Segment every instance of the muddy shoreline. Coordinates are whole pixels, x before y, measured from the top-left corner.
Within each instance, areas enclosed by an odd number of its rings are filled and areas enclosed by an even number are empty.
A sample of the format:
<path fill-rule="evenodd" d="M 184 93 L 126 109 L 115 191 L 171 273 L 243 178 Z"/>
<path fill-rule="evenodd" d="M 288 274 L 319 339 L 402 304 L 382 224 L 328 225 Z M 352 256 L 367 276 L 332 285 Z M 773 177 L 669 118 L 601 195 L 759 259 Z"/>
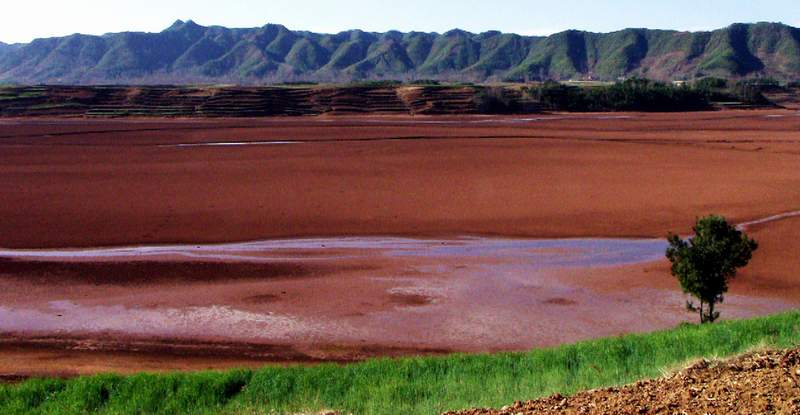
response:
<path fill-rule="evenodd" d="M 0 371 L 8 379 L 39 373 L 8 361 L 61 361 L 52 374 L 85 373 L 62 365 L 66 362 L 109 359 L 108 371 L 126 365 L 144 370 L 189 370 L 291 363 L 347 362 L 376 357 L 524 350 L 610 335 L 670 328 L 689 317 L 682 308 L 682 296 L 666 271 L 661 269 L 664 240 L 596 239 L 535 240 L 474 238 L 430 239 L 352 237 L 348 238 L 257 241 L 237 244 L 103 248 L 68 250 L 1 250 L 0 272 L 7 290 L 0 294 Z M 722 308 L 727 318 L 744 318 L 788 310 L 800 306 L 796 296 L 736 287 Z M 771 225 L 798 222 L 791 214 L 756 224 L 764 232 Z M 654 269 L 659 280 L 643 280 Z M 640 310 L 633 319 L 627 312 L 632 308 Z M 611 290 L 607 282 L 620 284 Z"/>

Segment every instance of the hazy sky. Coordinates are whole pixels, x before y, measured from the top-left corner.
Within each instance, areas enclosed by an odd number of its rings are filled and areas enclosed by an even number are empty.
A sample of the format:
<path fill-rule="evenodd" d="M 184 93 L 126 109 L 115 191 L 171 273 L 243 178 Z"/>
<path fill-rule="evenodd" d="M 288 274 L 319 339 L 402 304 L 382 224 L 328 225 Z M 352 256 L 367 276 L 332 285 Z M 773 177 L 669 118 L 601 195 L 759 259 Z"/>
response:
<path fill-rule="evenodd" d="M 495 30 L 533 35 L 549 34 L 571 28 L 604 32 L 630 27 L 640 27 L 691 30 L 720 28 L 735 22 L 778 21 L 800 27 L 800 3 L 796 0 L 548 0 L 421 0 L 386 1 L 373 0 L 97 0 L 6 0 L 0 19 L 0 40 L 7 43 L 26 42 L 38 37 L 60 36 L 75 33 L 98 34 L 121 31 L 161 31 L 177 19 L 192 19 L 203 25 L 222 25 L 230 27 L 255 27 L 270 23 L 280 23 L 291 29 L 330 33 L 356 28 L 372 31 L 385 31 L 391 29 L 441 32 L 456 28 L 477 32 Z"/>

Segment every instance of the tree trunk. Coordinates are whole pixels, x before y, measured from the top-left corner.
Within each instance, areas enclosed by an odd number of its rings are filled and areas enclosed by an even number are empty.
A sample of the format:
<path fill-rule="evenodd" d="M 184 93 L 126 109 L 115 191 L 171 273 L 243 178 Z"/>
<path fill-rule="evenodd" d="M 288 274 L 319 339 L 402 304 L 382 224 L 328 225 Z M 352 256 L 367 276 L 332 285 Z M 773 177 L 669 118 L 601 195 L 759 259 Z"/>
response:
<path fill-rule="evenodd" d="M 701 324 L 703 324 L 707 321 L 705 321 L 704 307 L 704 303 L 702 299 L 700 301 L 700 305 L 699 309 Z"/>
<path fill-rule="evenodd" d="M 715 303 L 716 302 L 713 301 L 709 302 L 709 311 L 707 319 L 708 322 L 713 323 L 716 319 L 715 315 L 714 314 L 714 309 Z"/>

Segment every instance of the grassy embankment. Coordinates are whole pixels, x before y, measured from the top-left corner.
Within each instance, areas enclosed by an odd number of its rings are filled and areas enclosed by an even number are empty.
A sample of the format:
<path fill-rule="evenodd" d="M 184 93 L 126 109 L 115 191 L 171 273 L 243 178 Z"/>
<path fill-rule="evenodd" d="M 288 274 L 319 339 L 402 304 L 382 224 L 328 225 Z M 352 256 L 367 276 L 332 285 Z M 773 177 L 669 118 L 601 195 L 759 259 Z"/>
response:
<path fill-rule="evenodd" d="M 0 386 L 0 414 L 142 413 L 230 413 L 234 414 L 314 412 L 321 409 L 335 409 L 357 414 L 434 414 L 447 410 L 478 406 L 500 406 L 514 401 L 535 398 L 556 393 L 569 394 L 580 390 L 629 383 L 638 379 L 660 376 L 666 368 L 674 368 L 697 357 L 722 357 L 740 353 L 756 346 L 786 348 L 800 344 L 800 311 L 760 319 L 727 322 L 703 326 L 685 326 L 661 332 L 603 339 L 522 353 L 510 353 L 491 355 L 461 355 L 393 360 L 383 359 L 348 365 L 324 365 L 309 367 L 269 367 L 254 371 L 247 370 L 182 374 L 143 374 L 132 376 L 103 375 L 65 380 L 30 380 L 21 384 Z"/>

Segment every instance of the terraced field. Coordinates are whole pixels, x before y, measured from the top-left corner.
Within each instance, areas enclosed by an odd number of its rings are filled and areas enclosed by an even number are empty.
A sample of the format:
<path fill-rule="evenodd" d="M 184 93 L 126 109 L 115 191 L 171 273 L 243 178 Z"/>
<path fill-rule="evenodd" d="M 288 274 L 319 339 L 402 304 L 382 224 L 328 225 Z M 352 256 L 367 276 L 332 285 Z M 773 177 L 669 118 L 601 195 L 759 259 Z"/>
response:
<path fill-rule="evenodd" d="M 30 86 L 30 87 L 0 87 L 0 116 L 54 116 L 119 117 L 123 116 L 156 117 L 254 117 L 283 115 L 287 116 L 333 114 L 468 114 L 477 112 L 475 97 L 481 88 L 468 86 L 397 86 L 241 87 L 174 87 L 170 86 L 122 87 Z M 533 103 L 528 103 L 528 111 L 535 111 L 538 107 Z"/>

